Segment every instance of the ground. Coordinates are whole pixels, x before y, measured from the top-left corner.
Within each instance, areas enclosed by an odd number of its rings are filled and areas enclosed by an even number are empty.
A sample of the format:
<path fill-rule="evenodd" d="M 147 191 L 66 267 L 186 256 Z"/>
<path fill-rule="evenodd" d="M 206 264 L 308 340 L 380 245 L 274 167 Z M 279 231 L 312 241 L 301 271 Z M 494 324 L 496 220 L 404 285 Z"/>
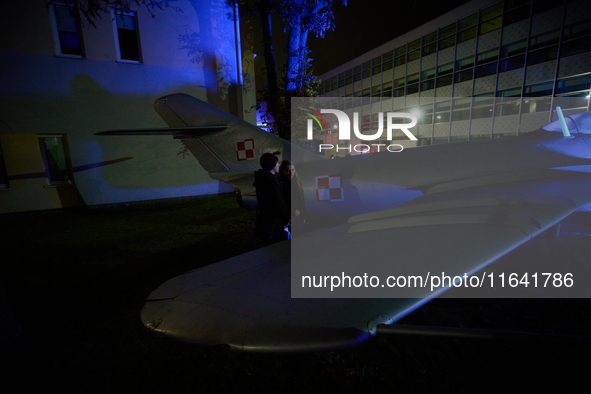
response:
<path fill-rule="evenodd" d="M 7 345 L 0 344 L 0 355 L 11 365 L 2 371 L 4 387 L 15 381 L 18 388 L 7 391 L 127 393 L 138 392 L 191 392 L 260 391 L 315 392 L 350 391 L 368 388 L 396 392 L 456 391 L 461 392 L 547 390 L 555 383 L 564 391 L 587 378 L 590 338 L 574 338 L 591 334 L 590 305 L 589 299 L 436 299 L 403 319 L 403 324 L 513 330 L 571 335 L 571 337 L 544 337 L 533 340 L 490 340 L 411 336 L 390 336 L 376 337 L 357 347 L 333 352 L 291 355 L 239 354 L 216 348 L 204 348 L 168 340 L 146 329 L 140 321 L 140 311 L 147 295 L 164 281 L 186 271 L 263 246 L 252 236 L 254 213 L 238 207 L 233 196 L 219 196 L 86 208 L 73 210 L 3 215 L 2 223 L 3 252 L 0 267 L 0 287 L 8 307 L 3 309 L 13 313 L 22 334 Z"/>

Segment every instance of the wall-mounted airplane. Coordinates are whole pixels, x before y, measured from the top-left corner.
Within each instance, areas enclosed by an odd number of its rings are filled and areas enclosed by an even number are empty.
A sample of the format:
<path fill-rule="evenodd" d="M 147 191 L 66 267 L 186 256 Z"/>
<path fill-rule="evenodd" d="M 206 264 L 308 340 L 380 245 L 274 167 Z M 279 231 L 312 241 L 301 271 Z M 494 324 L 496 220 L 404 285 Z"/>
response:
<path fill-rule="evenodd" d="M 180 340 L 201 344 L 226 345 L 233 349 L 248 351 L 291 351 L 324 350 L 355 345 L 372 336 L 380 323 L 393 323 L 446 290 L 450 286 L 393 288 L 388 286 L 370 286 L 350 288 L 304 286 L 302 278 L 368 274 L 384 279 L 388 274 L 421 275 L 445 271 L 448 275 L 474 274 L 502 256 L 556 224 L 591 201 L 591 112 L 575 114 L 550 124 L 539 130 L 514 138 L 422 147 L 398 153 L 385 152 L 328 160 L 294 145 L 190 96 L 174 94 L 156 100 L 155 109 L 171 128 L 158 130 L 112 131 L 97 133 L 103 135 L 169 134 L 182 141 L 214 179 L 224 181 L 239 189 L 243 206 L 254 206 L 253 172 L 259 169 L 258 159 L 265 152 L 276 153 L 281 159 L 289 157 L 297 169 L 304 191 L 307 213 L 311 215 L 335 215 L 348 217 L 346 223 L 309 232 L 298 237 L 186 273 L 162 284 L 146 300 L 141 317 L 147 327 Z M 295 258 L 299 264 L 289 264 Z"/>

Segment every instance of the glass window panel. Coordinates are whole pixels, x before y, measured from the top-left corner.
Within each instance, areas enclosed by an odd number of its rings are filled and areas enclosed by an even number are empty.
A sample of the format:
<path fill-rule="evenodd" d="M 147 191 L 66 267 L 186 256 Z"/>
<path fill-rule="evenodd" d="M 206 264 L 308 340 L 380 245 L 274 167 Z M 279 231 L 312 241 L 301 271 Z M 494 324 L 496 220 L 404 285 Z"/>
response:
<path fill-rule="evenodd" d="M 448 74 L 453 72 L 453 67 L 454 63 L 452 62 L 441 65 L 441 66 L 438 67 L 438 75 L 443 75 Z"/>
<path fill-rule="evenodd" d="M 40 137 L 44 151 L 44 156 L 46 168 L 46 172 L 49 176 L 50 184 L 65 182 L 69 182 L 72 178 L 68 160 L 66 153 L 65 145 L 63 137 Z"/>
<path fill-rule="evenodd" d="M 458 83 L 473 79 L 474 71 L 474 69 L 470 69 L 459 72 L 458 71 L 455 75 L 455 83 Z"/>
<path fill-rule="evenodd" d="M 367 61 L 369 62 L 364 63 L 363 66 L 363 72 L 362 74 L 363 78 L 367 78 L 371 76 L 371 62 Z"/>
<path fill-rule="evenodd" d="M 435 53 L 437 49 L 437 43 L 432 43 L 434 44 L 430 44 L 423 47 L 422 52 L 422 56 L 426 56 L 430 54 Z"/>
<path fill-rule="evenodd" d="M 520 100 L 516 100 L 516 101 L 505 103 L 500 104 L 496 105 L 495 114 L 495 116 L 506 116 L 519 114 L 521 101 Z"/>
<path fill-rule="evenodd" d="M 473 27 L 463 31 L 458 34 L 458 43 L 460 43 L 476 37 L 477 30 L 476 26 Z"/>
<path fill-rule="evenodd" d="M 477 67 L 475 71 L 475 78 L 485 77 L 486 76 L 494 74 L 497 72 L 497 63 L 495 62 L 496 63 L 491 63 L 481 66 Z"/>
<path fill-rule="evenodd" d="M 505 10 L 510 10 L 522 5 L 527 4 L 529 4 L 531 0 L 505 0 Z"/>
<path fill-rule="evenodd" d="M 397 57 L 395 60 L 395 66 L 397 66 L 404 65 L 406 62 L 406 56 L 400 56 L 402 57 Z"/>
<path fill-rule="evenodd" d="M 419 90 L 419 85 L 418 83 L 413 85 L 408 85 L 406 89 L 406 94 L 410 94 L 417 93 Z"/>
<path fill-rule="evenodd" d="M 499 49 L 495 48 L 490 50 L 477 54 L 476 64 L 478 65 L 480 64 L 487 63 L 492 61 L 496 61 L 498 59 Z"/>
<path fill-rule="evenodd" d="M 456 70 L 461 70 L 473 67 L 474 63 L 474 56 L 472 55 L 456 61 Z"/>
<path fill-rule="evenodd" d="M 530 5 L 528 4 L 508 12 L 504 14 L 503 26 L 507 26 L 530 17 Z"/>
<path fill-rule="evenodd" d="M 407 76 L 407 82 L 408 84 L 415 83 L 419 81 L 419 73 L 415 73 Z"/>
<path fill-rule="evenodd" d="M 425 45 L 433 43 L 437 41 L 437 32 L 433 32 L 423 37 L 423 45 Z"/>
<path fill-rule="evenodd" d="M 538 84 L 530 85 L 525 87 L 523 96 L 526 97 L 547 96 L 552 95 L 553 82 L 549 81 L 551 82 L 546 82 Z"/>
<path fill-rule="evenodd" d="M 490 32 L 500 28 L 502 24 L 502 17 L 498 17 L 481 23 L 480 28 L 479 34 L 482 35 Z"/>
<path fill-rule="evenodd" d="M 453 80 L 453 74 L 448 74 L 450 75 L 445 75 L 437 78 L 437 87 L 443 87 L 452 84 Z"/>
<path fill-rule="evenodd" d="M 435 113 L 434 118 L 434 123 L 442 123 L 449 122 L 450 120 L 450 112 L 442 112 L 438 113 Z"/>
<path fill-rule="evenodd" d="M 408 55 L 408 60 L 409 62 L 417 59 L 420 57 L 420 50 L 415 50 L 417 51 L 410 52 Z"/>
<path fill-rule="evenodd" d="M 591 51 L 591 39 L 588 37 L 581 37 L 581 38 L 573 40 L 566 42 L 561 45 L 561 57 L 565 57 Z M 529 59 L 528 62 L 529 65 Z"/>
<path fill-rule="evenodd" d="M 406 53 L 406 45 L 396 48 L 395 53 L 395 55 L 396 57 L 407 54 Z"/>
<path fill-rule="evenodd" d="M 435 85 L 435 80 L 433 79 L 427 81 L 421 82 L 421 86 L 420 90 L 423 91 L 434 89 Z"/>
<path fill-rule="evenodd" d="M 441 50 L 452 46 L 455 45 L 455 35 L 452 35 L 440 40 L 439 43 L 439 50 Z M 457 41 L 460 42 L 462 41 Z"/>
<path fill-rule="evenodd" d="M 460 20 L 458 23 L 458 30 L 463 30 L 476 25 L 478 21 L 478 14 L 476 13 Z"/>
<path fill-rule="evenodd" d="M 525 61 L 525 54 L 524 54 L 506 59 L 500 62 L 499 72 L 504 72 L 524 67 Z"/>
<path fill-rule="evenodd" d="M 405 89 L 404 87 L 402 88 L 394 89 L 393 93 L 393 97 L 400 97 L 404 96 Z"/>
<path fill-rule="evenodd" d="M 560 29 L 555 29 L 555 30 L 538 35 L 530 39 L 530 45 L 529 50 L 534 50 L 546 46 L 558 43 L 560 35 Z"/>
<path fill-rule="evenodd" d="M 527 65 L 533 65 L 556 59 L 558 54 L 558 45 L 552 46 L 528 53 L 527 61 Z"/>
<path fill-rule="evenodd" d="M 440 29 L 440 32 L 439 37 L 442 38 L 452 35 L 454 35 L 456 31 L 456 23 L 453 23 Z"/>
<path fill-rule="evenodd" d="M 481 13 L 481 20 L 484 21 L 501 15 L 503 10 L 503 2 L 500 2 L 482 10 Z"/>
<path fill-rule="evenodd" d="M 565 27 L 563 34 L 564 39 L 573 39 L 584 35 L 591 34 L 591 19 L 586 21 L 581 22 Z"/>
<path fill-rule="evenodd" d="M 454 121 L 469 120 L 470 118 L 470 114 L 471 110 L 472 109 L 468 108 L 466 109 L 454 110 L 452 114 L 452 120 Z"/>
<path fill-rule="evenodd" d="M 435 77 L 435 68 L 430 68 L 432 69 L 425 70 L 421 72 L 421 80 L 431 79 Z"/>
<path fill-rule="evenodd" d="M 410 52 L 420 48 L 421 44 L 421 40 L 420 38 L 413 41 L 408 44 L 408 52 Z"/>
<path fill-rule="evenodd" d="M 346 75 L 345 82 L 347 85 L 352 83 L 353 79 L 353 69 L 346 71 Z"/>
<path fill-rule="evenodd" d="M 79 29 L 79 21 L 77 12 L 75 8 L 66 5 L 54 4 L 54 10 L 55 18 L 60 48 L 59 49 L 61 54 L 83 56 L 83 50 L 81 36 Z"/>
<path fill-rule="evenodd" d="M 523 53 L 525 53 L 527 44 L 527 39 L 524 39 L 519 41 L 502 46 L 501 49 L 500 54 L 501 52 L 501 58 L 503 58 Z"/>
<path fill-rule="evenodd" d="M 394 82 L 394 87 L 396 88 L 403 87 L 405 85 L 406 77 L 400 77 L 402 78 L 395 79 Z"/>
<path fill-rule="evenodd" d="M 544 98 L 530 99 L 523 100 L 522 107 L 522 113 L 526 113 L 543 112 L 549 111 L 551 107 L 551 98 L 542 97 Z"/>
<path fill-rule="evenodd" d="M 590 88 L 591 80 L 591 73 L 586 75 L 580 76 L 572 78 L 558 80 L 557 88 L 555 93 L 564 93 L 578 91 L 583 90 L 587 90 Z"/>

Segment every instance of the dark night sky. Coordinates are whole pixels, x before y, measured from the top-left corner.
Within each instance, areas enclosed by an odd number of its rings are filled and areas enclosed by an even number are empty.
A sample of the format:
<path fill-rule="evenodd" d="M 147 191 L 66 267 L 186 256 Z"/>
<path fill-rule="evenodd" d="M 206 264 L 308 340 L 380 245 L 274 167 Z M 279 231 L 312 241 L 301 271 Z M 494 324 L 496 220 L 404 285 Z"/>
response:
<path fill-rule="evenodd" d="M 335 0 L 333 7 L 335 30 L 327 32 L 325 39 L 317 38 L 312 32 L 308 39 L 308 45 L 311 50 L 315 75 L 320 75 L 421 25 L 467 2 L 466 0 L 416 1 L 349 0 L 347 6 L 342 6 L 340 0 Z"/>

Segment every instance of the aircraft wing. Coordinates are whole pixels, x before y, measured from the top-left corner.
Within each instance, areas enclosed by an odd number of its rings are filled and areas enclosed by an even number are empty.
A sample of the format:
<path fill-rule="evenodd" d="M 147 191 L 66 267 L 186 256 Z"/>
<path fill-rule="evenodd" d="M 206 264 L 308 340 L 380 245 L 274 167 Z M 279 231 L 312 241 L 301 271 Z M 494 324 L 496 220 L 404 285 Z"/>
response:
<path fill-rule="evenodd" d="M 393 323 L 444 291 L 450 286 L 431 289 L 430 285 L 401 287 L 375 286 L 340 288 L 303 286 L 302 276 L 316 277 L 366 274 L 380 278 L 380 285 L 386 284 L 386 275 L 397 276 L 453 275 L 477 274 L 490 263 L 554 225 L 591 200 L 591 176 L 580 172 L 548 170 L 545 175 L 526 181 L 477 185 L 459 182 L 434 186 L 422 196 L 393 208 L 352 217 L 349 222 L 336 227 L 320 229 L 286 241 L 192 271 L 164 283 L 149 296 L 142 311 L 142 320 L 147 327 L 174 338 L 198 344 L 225 345 L 238 351 L 318 351 L 352 346 L 372 336 L 379 323 Z"/>

